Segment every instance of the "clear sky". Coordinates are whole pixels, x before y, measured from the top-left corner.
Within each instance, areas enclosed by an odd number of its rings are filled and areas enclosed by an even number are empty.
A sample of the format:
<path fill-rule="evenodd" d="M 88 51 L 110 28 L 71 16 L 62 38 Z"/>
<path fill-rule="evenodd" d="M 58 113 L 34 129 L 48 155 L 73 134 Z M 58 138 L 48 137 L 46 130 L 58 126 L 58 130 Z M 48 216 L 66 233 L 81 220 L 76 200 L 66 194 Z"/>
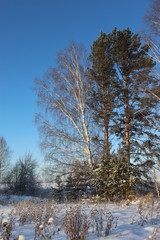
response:
<path fill-rule="evenodd" d="M 42 77 L 48 67 L 54 67 L 57 52 L 68 47 L 71 40 L 75 40 L 78 43 L 82 42 L 89 52 L 90 46 L 95 39 L 99 36 L 101 30 L 107 33 L 111 32 L 115 26 L 119 29 L 129 27 L 134 32 L 139 32 L 143 27 L 143 17 L 149 6 L 149 0 L 0 0 L 0 136 L 3 136 L 14 153 L 13 160 L 23 155 L 28 151 L 32 152 L 34 156 L 38 160 L 43 159 L 40 152 L 39 145 L 39 137 L 37 129 L 34 123 L 34 117 L 38 109 L 36 105 L 36 98 L 33 89 L 33 84 L 35 77 Z"/>

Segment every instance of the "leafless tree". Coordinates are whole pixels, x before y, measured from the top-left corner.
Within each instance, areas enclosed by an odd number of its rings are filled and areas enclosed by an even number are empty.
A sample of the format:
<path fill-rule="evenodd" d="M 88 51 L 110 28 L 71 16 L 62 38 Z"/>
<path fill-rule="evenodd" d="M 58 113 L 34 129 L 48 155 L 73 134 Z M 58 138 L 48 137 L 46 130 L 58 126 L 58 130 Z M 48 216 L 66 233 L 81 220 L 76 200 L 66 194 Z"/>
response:
<path fill-rule="evenodd" d="M 154 0 L 150 1 L 150 7 L 144 18 L 145 22 L 145 26 L 148 28 L 146 40 L 150 48 L 150 52 L 148 52 L 153 59 L 156 63 L 156 67 L 153 74 L 155 78 L 155 86 L 154 86 L 151 88 L 145 88 L 144 90 L 145 92 L 156 100 L 160 102 L 160 48 L 159 44 L 160 30 L 160 0 Z M 160 130 L 159 126 L 158 129 L 159 130 Z"/>
<path fill-rule="evenodd" d="M 158 35 L 159 37 L 160 35 L 160 0 L 150 0 L 150 5 L 149 9 L 144 18 L 145 22 L 145 31 L 146 31 L 149 38 L 155 41 Z"/>
<path fill-rule="evenodd" d="M 36 173 L 37 168 L 37 164 L 35 160 L 33 158 L 32 154 L 28 153 L 23 157 L 19 158 L 15 165 L 13 166 L 7 175 L 5 179 L 9 189 L 14 193 L 19 194 L 35 194 L 35 190 L 36 191 L 38 186 L 37 179 L 37 171 Z"/>
<path fill-rule="evenodd" d="M 7 170 L 8 172 L 9 166 L 9 162 L 11 154 L 11 151 L 5 139 L 3 138 L 5 137 L 0 137 L 0 183 L 2 182 L 4 177 L 5 177 Z"/>
<path fill-rule="evenodd" d="M 157 83 L 153 88 L 149 89 L 150 88 L 145 89 L 146 93 L 157 100 L 159 103 L 157 110 L 158 116 L 160 111 L 160 47 L 159 43 L 160 31 L 160 0 L 152 0 L 151 3 L 149 10 L 145 16 L 145 23 L 147 31 L 147 36 L 146 40 L 149 46 L 150 46 L 150 50 L 149 54 L 153 57 L 153 59 L 156 63 L 156 68 L 154 72 L 155 79 L 157 80 Z M 158 152 L 156 151 L 157 158 L 155 158 L 155 153 L 151 147 L 150 148 L 150 153 L 151 151 L 154 157 L 150 156 L 152 157 L 152 161 L 155 162 L 154 169 L 154 177 L 158 198 L 159 196 L 158 182 L 157 179 L 155 167 L 159 172 L 159 167 L 156 166 L 160 164 L 160 149 Z M 158 135 L 160 136 L 160 121 L 158 117 L 154 117 L 152 121 L 152 125 L 154 130 L 156 130 Z"/>
<path fill-rule="evenodd" d="M 66 165 L 68 168 L 76 162 L 87 161 L 89 166 L 92 167 L 93 163 L 91 149 L 91 112 L 87 104 L 87 96 L 89 88 L 89 84 L 87 72 L 88 66 L 88 62 L 86 52 L 83 47 L 72 42 L 69 48 L 63 53 L 59 53 L 57 57 L 57 68 L 53 68 L 48 70 L 43 79 L 35 79 L 35 88 L 37 95 L 38 104 L 45 113 L 37 114 L 36 119 L 42 139 L 41 144 L 42 149 L 45 149 L 47 158 L 56 164 L 54 170 L 59 173 Z"/>

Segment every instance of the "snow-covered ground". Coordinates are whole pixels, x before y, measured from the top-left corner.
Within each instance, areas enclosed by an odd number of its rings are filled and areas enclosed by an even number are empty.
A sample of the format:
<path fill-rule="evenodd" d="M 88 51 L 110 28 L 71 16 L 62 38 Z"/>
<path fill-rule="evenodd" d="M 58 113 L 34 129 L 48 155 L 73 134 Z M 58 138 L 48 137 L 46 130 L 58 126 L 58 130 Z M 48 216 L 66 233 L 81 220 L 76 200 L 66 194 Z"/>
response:
<path fill-rule="evenodd" d="M 43 200 L 36 198 L 20 197 L 13 196 L 9 199 L 2 198 L 4 203 L 6 201 L 7 205 L 0 205 L 0 239 L 2 239 L 2 234 L 6 234 L 6 226 L 2 226 L 4 221 L 7 221 L 8 226 L 11 225 L 10 234 L 11 234 L 9 239 L 15 239 L 20 233 L 24 235 L 25 240 L 44 239 L 54 239 L 58 240 L 67 239 L 72 239 L 71 233 L 76 232 L 75 226 L 79 227 L 79 232 L 82 239 L 92 240 L 101 239 L 99 240 L 106 239 L 112 240 L 117 239 L 129 240 L 160 239 L 160 203 L 150 195 L 149 196 L 137 199 L 131 202 L 126 202 L 124 201 L 116 204 L 110 203 L 91 203 L 91 201 L 85 201 L 75 204 L 74 203 L 58 204 L 50 200 Z M 82 234 L 87 237 L 82 238 Z"/>

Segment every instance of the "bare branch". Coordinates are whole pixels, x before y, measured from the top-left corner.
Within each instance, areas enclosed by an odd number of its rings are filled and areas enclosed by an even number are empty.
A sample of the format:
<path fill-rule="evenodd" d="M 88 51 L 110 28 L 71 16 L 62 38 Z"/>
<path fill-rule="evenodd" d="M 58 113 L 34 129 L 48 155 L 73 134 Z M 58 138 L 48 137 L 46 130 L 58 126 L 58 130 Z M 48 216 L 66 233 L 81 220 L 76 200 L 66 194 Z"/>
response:
<path fill-rule="evenodd" d="M 87 99 L 88 85 L 86 69 L 87 69 L 87 56 L 85 56 L 85 50 L 73 43 L 64 53 L 59 53 L 57 60 L 58 65 L 57 69 L 53 69 L 47 72 L 43 80 L 39 80 L 35 81 L 38 100 L 38 104 L 46 112 L 45 119 L 39 114 L 38 124 L 43 140 L 41 145 L 48 151 L 48 155 L 51 160 L 53 154 L 56 153 L 57 162 L 62 160 L 59 158 L 63 156 L 63 161 L 70 162 L 87 160 L 90 167 L 92 167 L 92 158 L 90 142 L 91 137 L 90 134 L 90 126 L 91 112 L 86 103 Z"/>

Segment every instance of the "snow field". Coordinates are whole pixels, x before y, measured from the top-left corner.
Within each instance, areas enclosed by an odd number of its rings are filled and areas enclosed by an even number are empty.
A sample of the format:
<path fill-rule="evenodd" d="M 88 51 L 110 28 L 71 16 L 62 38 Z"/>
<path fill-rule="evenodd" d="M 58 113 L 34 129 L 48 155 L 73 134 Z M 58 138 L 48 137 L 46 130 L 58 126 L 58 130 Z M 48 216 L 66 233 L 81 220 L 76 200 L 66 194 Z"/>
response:
<path fill-rule="evenodd" d="M 142 197 L 133 202 L 124 201 L 119 203 L 94 203 L 86 202 L 59 204 L 56 203 L 52 200 L 31 199 L 22 198 L 26 200 L 17 200 L 6 205 L 0 205 L 0 239 L 2 239 L 9 234 L 9 239 L 21 239 L 25 240 L 40 239 L 53 239 L 57 240 L 68 239 L 75 239 L 81 236 L 81 239 L 94 240 L 98 239 L 100 240 L 107 239 L 139 240 L 160 239 L 160 203 L 151 194 L 145 197 Z"/>

